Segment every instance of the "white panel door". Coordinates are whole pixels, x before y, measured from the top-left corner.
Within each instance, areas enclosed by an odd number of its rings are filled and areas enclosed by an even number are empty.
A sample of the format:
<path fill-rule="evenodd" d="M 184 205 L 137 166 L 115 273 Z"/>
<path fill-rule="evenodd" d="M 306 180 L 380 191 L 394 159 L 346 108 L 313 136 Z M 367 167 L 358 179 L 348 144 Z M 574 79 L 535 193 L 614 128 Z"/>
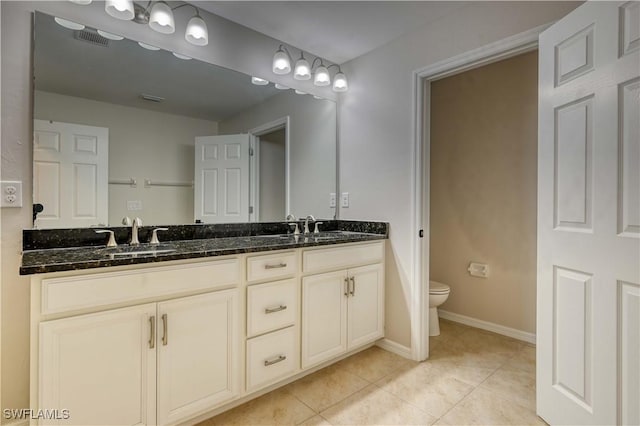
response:
<path fill-rule="evenodd" d="M 68 123 L 34 120 L 34 167 L 33 202 L 42 204 L 45 208 L 38 216 L 36 225 L 40 228 L 53 228 L 103 226 L 108 225 L 108 146 L 109 130 L 105 128 Z"/>
<path fill-rule="evenodd" d="M 158 303 L 158 407 L 157 416 L 159 425 L 175 423 L 191 415 L 210 409 L 235 397 L 239 391 L 239 376 L 241 367 L 239 363 L 238 289 L 231 289 Z"/>
<path fill-rule="evenodd" d="M 47 424 L 102 425 L 145 425 L 156 424 L 156 353 L 153 328 L 156 311 L 156 303 L 45 322 L 40 324 L 39 409 L 69 409 L 70 419 L 57 422 L 46 421 Z"/>
<path fill-rule="evenodd" d="M 340 271 L 329 273 L 304 277 L 302 284 L 302 368 L 306 368 L 339 355 L 347 350 L 347 311 L 348 283 L 346 271 Z"/>
<path fill-rule="evenodd" d="M 376 264 L 348 270 L 349 281 L 348 316 L 348 350 L 376 340 L 384 336 L 384 287 L 383 268 L 381 264 Z"/>
<path fill-rule="evenodd" d="M 593 2 L 585 3 L 544 32 L 540 38 L 539 65 L 539 153 L 538 187 L 537 412 L 549 424 L 639 424 L 640 384 L 639 362 L 640 336 L 638 286 L 640 282 L 640 71 L 640 7 L 638 2 Z"/>
<path fill-rule="evenodd" d="M 196 220 L 200 220 L 204 223 L 218 223 L 249 222 L 249 134 L 243 134 L 232 135 L 196 137 L 195 144 L 195 176 L 194 211 Z"/>

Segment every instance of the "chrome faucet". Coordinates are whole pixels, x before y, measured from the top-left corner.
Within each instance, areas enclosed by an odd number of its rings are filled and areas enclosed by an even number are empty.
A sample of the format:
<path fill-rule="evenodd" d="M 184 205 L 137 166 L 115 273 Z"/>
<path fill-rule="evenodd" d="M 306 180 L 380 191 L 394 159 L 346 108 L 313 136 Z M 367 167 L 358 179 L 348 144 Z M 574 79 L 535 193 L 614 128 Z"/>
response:
<path fill-rule="evenodd" d="M 307 215 L 307 217 L 305 219 L 304 234 L 307 235 L 310 233 L 309 228 L 309 221 L 311 218 L 311 221 L 315 222 L 316 220 L 313 215 Z"/>
<path fill-rule="evenodd" d="M 286 220 L 285 224 L 290 225 L 294 224 L 295 226 L 294 235 L 296 235 L 296 236 L 300 234 L 300 232 L 297 219 L 295 215 L 291 214 L 288 214 L 285 219 Z"/>
<path fill-rule="evenodd" d="M 142 226 L 142 221 L 140 218 L 136 217 L 132 222 L 131 234 L 131 238 L 130 245 L 138 245 L 140 244 L 138 236 L 138 231 L 140 226 Z"/>

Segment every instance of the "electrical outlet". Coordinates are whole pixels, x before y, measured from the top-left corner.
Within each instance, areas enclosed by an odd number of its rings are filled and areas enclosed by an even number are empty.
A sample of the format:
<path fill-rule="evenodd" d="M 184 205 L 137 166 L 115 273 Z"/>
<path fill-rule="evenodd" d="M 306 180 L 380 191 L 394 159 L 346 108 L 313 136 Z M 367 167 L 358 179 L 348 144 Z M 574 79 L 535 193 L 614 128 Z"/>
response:
<path fill-rule="evenodd" d="M 329 207 L 331 208 L 335 208 L 337 202 L 336 193 L 330 193 L 329 202 Z"/>
<path fill-rule="evenodd" d="M 132 201 L 127 201 L 127 210 L 130 211 L 138 211 L 142 210 L 142 201 L 140 200 L 136 200 Z"/>
<path fill-rule="evenodd" d="M 341 207 L 344 208 L 348 208 L 349 206 L 349 193 L 347 192 L 343 192 L 341 195 Z"/>
<path fill-rule="evenodd" d="M 2 181 L 1 186 L 1 207 L 22 207 L 22 181 Z"/>

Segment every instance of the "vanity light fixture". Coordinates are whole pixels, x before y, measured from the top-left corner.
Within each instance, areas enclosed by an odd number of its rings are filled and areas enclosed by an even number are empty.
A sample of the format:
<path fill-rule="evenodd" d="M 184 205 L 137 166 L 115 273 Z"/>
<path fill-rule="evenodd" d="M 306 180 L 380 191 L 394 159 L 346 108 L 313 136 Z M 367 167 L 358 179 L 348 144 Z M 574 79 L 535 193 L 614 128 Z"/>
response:
<path fill-rule="evenodd" d="M 185 39 L 190 43 L 197 46 L 204 46 L 208 44 L 208 30 L 205 22 L 200 16 L 197 7 L 196 10 L 196 15 L 191 18 L 188 23 L 185 35 Z"/>
<path fill-rule="evenodd" d="M 131 20 L 135 17 L 134 10 L 134 4 L 132 0 L 105 0 L 105 11 L 111 16 L 117 19 L 124 20 Z"/>
<path fill-rule="evenodd" d="M 304 57 L 303 51 L 300 57 L 295 64 L 294 73 L 294 79 L 299 80 L 309 80 L 311 77 L 311 69 L 308 61 Z"/>
<path fill-rule="evenodd" d="M 290 87 L 277 83 L 275 83 L 275 88 L 281 90 L 288 90 L 289 88 Z"/>
<path fill-rule="evenodd" d="M 332 88 L 334 92 L 346 92 L 348 89 L 348 82 L 345 74 L 339 68 L 337 73 L 334 77 L 333 87 Z"/>
<path fill-rule="evenodd" d="M 252 75 L 251 80 L 252 84 L 262 86 L 270 84 L 268 80 L 253 76 Z"/>
<path fill-rule="evenodd" d="M 330 75 L 327 67 L 324 66 L 321 61 L 320 65 L 316 69 L 314 75 L 314 85 L 319 86 L 326 86 L 331 83 L 330 79 Z"/>
<path fill-rule="evenodd" d="M 272 70 L 275 74 L 282 75 L 288 74 L 291 70 L 291 57 L 287 49 L 281 44 L 279 48 L 276 52 L 273 57 L 272 66 Z"/>
<path fill-rule="evenodd" d="M 153 51 L 157 51 L 161 49 L 157 47 L 152 45 L 141 42 L 138 42 L 139 46 L 145 49 Z"/>
<path fill-rule="evenodd" d="M 54 18 L 55 22 L 64 27 L 73 30 L 82 30 L 86 27 L 84 25 L 71 21 L 57 17 Z"/>
<path fill-rule="evenodd" d="M 149 26 L 155 31 L 164 34 L 171 34 L 175 32 L 175 25 L 174 16 L 171 8 L 163 1 L 158 1 L 153 4 L 150 10 L 149 21 Z"/>
<path fill-rule="evenodd" d="M 119 41 L 124 39 L 124 37 L 98 29 L 97 32 L 100 35 L 110 40 Z"/>

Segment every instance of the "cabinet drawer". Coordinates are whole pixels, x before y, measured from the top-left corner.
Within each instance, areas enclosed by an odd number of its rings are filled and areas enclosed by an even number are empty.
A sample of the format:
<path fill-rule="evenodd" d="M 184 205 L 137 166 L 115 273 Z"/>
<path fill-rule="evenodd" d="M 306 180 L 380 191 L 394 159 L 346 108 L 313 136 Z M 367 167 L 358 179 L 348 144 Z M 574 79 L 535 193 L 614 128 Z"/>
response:
<path fill-rule="evenodd" d="M 296 371 L 298 367 L 297 327 L 293 326 L 288 328 L 251 339 L 247 341 L 247 391 L 253 391 L 265 386 L 277 380 L 288 376 Z"/>
<path fill-rule="evenodd" d="M 295 274 L 297 270 L 296 253 L 291 251 L 280 253 L 267 255 L 253 256 L 247 258 L 247 281 L 252 282 L 262 280 L 266 280 L 290 276 Z"/>
<path fill-rule="evenodd" d="M 44 279 L 41 284 L 42 291 L 41 310 L 42 314 L 58 313 L 94 307 L 98 307 L 197 290 L 213 289 L 238 283 L 240 279 L 240 263 L 238 257 L 210 262 L 148 268 L 129 271 L 105 273 L 50 279 Z"/>
<path fill-rule="evenodd" d="M 247 289 L 247 336 L 253 336 L 294 324 L 297 316 L 298 303 L 296 279 L 280 281 L 250 286 Z"/>
<path fill-rule="evenodd" d="M 323 249 L 307 250 L 303 251 L 303 272 L 317 272 L 345 268 L 353 266 L 382 262 L 384 258 L 384 242 L 377 242 L 373 243 L 342 247 L 335 247 Z"/>

